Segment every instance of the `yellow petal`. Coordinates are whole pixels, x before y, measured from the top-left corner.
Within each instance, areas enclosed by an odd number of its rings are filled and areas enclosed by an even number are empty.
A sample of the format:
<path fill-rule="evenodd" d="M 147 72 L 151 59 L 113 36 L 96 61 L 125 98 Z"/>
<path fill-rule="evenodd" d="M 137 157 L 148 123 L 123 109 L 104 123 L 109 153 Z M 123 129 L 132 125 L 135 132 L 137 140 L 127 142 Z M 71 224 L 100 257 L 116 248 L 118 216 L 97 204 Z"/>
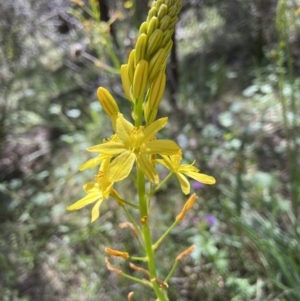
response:
<path fill-rule="evenodd" d="M 108 178 L 112 180 L 114 182 L 120 181 L 127 177 L 131 171 L 136 158 L 134 154 L 130 152 L 126 151 L 114 159 L 108 168 L 108 175 L 107 173 Z"/>
<path fill-rule="evenodd" d="M 109 155 L 114 156 L 119 154 L 126 150 L 124 147 L 124 144 L 119 142 L 108 142 L 106 143 L 105 143 L 97 145 L 87 148 L 88 151 L 91 152 L 98 152 L 104 155 Z"/>
<path fill-rule="evenodd" d="M 180 165 L 178 169 L 179 172 L 186 173 L 193 172 L 198 173 L 199 169 L 198 169 L 194 166 L 190 164 L 182 164 L 184 165 Z"/>
<path fill-rule="evenodd" d="M 156 170 L 152 163 L 143 155 L 139 155 L 137 158 L 137 162 L 139 167 L 147 178 L 152 182 L 156 184 L 160 183 L 159 182 L 159 178 Z"/>
<path fill-rule="evenodd" d="M 172 161 L 170 160 L 169 156 L 167 156 L 163 155 L 162 158 L 164 159 L 157 159 L 156 162 L 164 166 L 168 169 L 173 171 L 175 168 L 175 166 L 174 166 Z"/>
<path fill-rule="evenodd" d="M 192 178 L 197 181 L 206 184 L 215 184 L 216 182 L 215 178 L 211 176 L 206 175 L 201 173 L 195 172 L 185 172 L 185 175 Z"/>
<path fill-rule="evenodd" d="M 83 164 L 79 167 L 79 170 L 82 171 L 88 168 L 92 168 L 98 165 L 104 158 L 104 157 L 100 155 L 101 156 L 99 156 L 95 158 L 90 159 Z"/>
<path fill-rule="evenodd" d="M 176 175 L 180 183 L 181 188 L 184 194 L 189 194 L 190 192 L 190 184 L 189 182 L 184 175 L 180 173 L 176 173 Z"/>
<path fill-rule="evenodd" d="M 73 204 L 72 205 L 67 207 L 67 210 L 76 210 L 80 209 L 89 204 L 94 202 L 102 196 L 101 191 L 97 192 L 90 193 L 86 196 Z"/>
<path fill-rule="evenodd" d="M 93 182 L 90 182 L 86 183 L 83 187 L 84 191 L 87 193 L 93 192 L 94 189 L 94 192 L 99 192 L 99 187 L 97 183 Z"/>
<path fill-rule="evenodd" d="M 130 144 L 131 140 L 130 137 L 130 133 L 134 127 L 131 123 L 124 118 L 122 113 L 121 115 L 119 112 L 118 117 L 116 123 L 116 132 L 119 138 L 126 144 Z"/>
<path fill-rule="evenodd" d="M 154 140 L 145 143 L 145 153 L 152 154 L 169 155 L 173 155 L 177 153 L 180 149 L 179 147 L 174 141 L 170 140 Z"/>
<path fill-rule="evenodd" d="M 98 218 L 100 214 L 100 207 L 103 201 L 103 199 L 100 199 L 94 206 L 92 210 L 91 217 L 91 222 L 93 222 L 98 219 Z"/>
<path fill-rule="evenodd" d="M 146 128 L 143 133 L 144 135 L 143 140 L 140 142 L 142 143 L 146 142 L 153 138 L 159 130 L 160 131 L 167 123 L 168 119 L 167 117 L 156 120 L 147 127 Z"/>

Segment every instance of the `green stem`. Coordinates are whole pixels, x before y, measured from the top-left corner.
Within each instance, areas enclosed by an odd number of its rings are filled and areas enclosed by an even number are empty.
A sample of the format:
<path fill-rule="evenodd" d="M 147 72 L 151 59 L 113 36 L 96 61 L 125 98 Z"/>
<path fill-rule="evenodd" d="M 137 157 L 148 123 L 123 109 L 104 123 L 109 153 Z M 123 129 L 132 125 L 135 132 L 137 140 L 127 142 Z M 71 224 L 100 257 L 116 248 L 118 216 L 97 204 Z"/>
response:
<path fill-rule="evenodd" d="M 165 279 L 164 282 L 168 282 L 168 281 L 171 277 L 176 269 L 178 265 L 178 263 L 179 262 L 175 261 L 169 273 Z"/>
<path fill-rule="evenodd" d="M 155 261 L 154 255 L 154 251 L 152 247 L 152 240 L 151 233 L 149 225 L 149 221 L 147 201 L 145 191 L 145 180 L 143 172 L 139 169 L 137 169 L 137 177 L 138 191 L 140 210 L 140 217 L 142 222 L 143 228 L 142 226 L 147 257 L 148 259 L 148 267 L 150 275 L 150 279 L 156 279 L 157 277 Z M 157 282 L 153 281 L 152 285 L 156 295 L 160 301 L 168 301 L 168 300 L 165 294 L 162 290 Z"/>
<path fill-rule="evenodd" d="M 143 237 L 143 234 L 140 228 L 137 224 L 132 216 L 125 206 L 123 206 L 124 209 L 127 216 L 130 220 L 138 234 L 138 236 L 136 236 L 136 237 L 138 241 L 138 242 L 143 250 L 145 250 L 145 247 L 140 239 L 140 237 Z"/>
<path fill-rule="evenodd" d="M 142 97 L 135 100 L 134 112 L 135 122 L 135 126 L 138 127 L 142 125 L 143 113 L 143 97 Z"/>
<path fill-rule="evenodd" d="M 166 231 L 154 245 L 152 246 L 153 250 L 156 250 L 164 239 L 166 238 L 173 229 L 178 223 L 178 221 L 175 221 Z"/>
<path fill-rule="evenodd" d="M 156 190 L 151 191 L 149 195 L 149 197 L 156 193 L 163 185 L 165 185 L 166 182 L 170 179 L 173 174 L 173 172 L 170 172 L 166 178 L 154 189 Z"/>
<path fill-rule="evenodd" d="M 148 261 L 148 258 L 147 257 L 143 257 L 131 256 L 130 259 L 135 261 L 139 261 L 146 262 Z"/>
<path fill-rule="evenodd" d="M 138 278 L 134 277 L 122 272 L 122 274 L 119 274 L 122 276 L 135 282 L 139 283 L 143 285 L 145 285 L 149 287 L 153 287 L 152 286 L 150 282 L 149 283 L 144 280 L 142 280 Z"/>

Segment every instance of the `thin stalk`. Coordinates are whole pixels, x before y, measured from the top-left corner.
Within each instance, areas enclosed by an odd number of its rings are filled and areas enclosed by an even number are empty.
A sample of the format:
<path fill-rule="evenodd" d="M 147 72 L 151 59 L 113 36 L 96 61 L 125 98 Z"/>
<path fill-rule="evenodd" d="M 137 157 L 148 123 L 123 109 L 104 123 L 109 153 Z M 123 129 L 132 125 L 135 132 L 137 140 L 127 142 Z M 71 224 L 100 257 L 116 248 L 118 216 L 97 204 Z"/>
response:
<path fill-rule="evenodd" d="M 176 269 L 178 265 L 178 263 L 179 262 L 175 261 L 169 273 L 165 279 L 164 282 L 168 282 L 168 281 L 171 277 Z"/>
<path fill-rule="evenodd" d="M 151 233 L 149 225 L 149 221 L 147 201 L 145 191 L 145 180 L 143 172 L 139 169 L 137 169 L 137 175 L 138 191 L 140 210 L 140 216 L 143 226 L 142 225 L 144 239 L 146 252 L 148 259 L 148 267 L 150 275 L 150 280 L 157 278 L 156 268 L 154 255 L 154 251 L 152 247 L 152 240 Z M 159 285 L 155 280 L 152 284 L 156 295 L 160 301 L 168 301 L 168 300 L 165 294 L 161 289 Z"/>
<path fill-rule="evenodd" d="M 152 286 L 150 282 L 149 283 L 144 280 L 142 280 L 138 278 L 134 277 L 122 272 L 120 275 L 124 277 L 140 284 L 145 285 L 149 287 L 153 287 Z"/>
<path fill-rule="evenodd" d="M 156 250 L 164 239 L 165 239 L 178 223 L 176 220 L 166 231 L 152 247 L 154 251 L 155 250 Z"/>
<path fill-rule="evenodd" d="M 145 246 L 144 245 L 140 239 L 140 237 L 143 237 L 143 234 L 140 228 L 137 224 L 132 216 L 125 206 L 123 206 L 123 207 L 128 218 L 129 218 L 135 229 L 139 235 L 137 236 L 136 237 L 138 241 L 139 244 L 143 250 L 145 250 Z"/>
<path fill-rule="evenodd" d="M 166 178 L 154 189 L 156 190 L 154 190 L 149 193 L 149 197 L 156 193 L 171 177 L 173 174 L 171 171 Z"/>

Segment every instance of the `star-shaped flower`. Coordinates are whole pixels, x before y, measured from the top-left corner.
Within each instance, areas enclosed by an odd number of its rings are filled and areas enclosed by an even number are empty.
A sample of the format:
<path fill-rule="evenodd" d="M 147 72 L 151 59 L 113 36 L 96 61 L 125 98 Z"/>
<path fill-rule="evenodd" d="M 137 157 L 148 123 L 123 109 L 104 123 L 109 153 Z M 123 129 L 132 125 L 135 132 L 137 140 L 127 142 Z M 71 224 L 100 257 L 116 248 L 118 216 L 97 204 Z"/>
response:
<path fill-rule="evenodd" d="M 156 162 L 164 166 L 176 175 L 180 183 L 181 188 L 184 194 L 189 194 L 190 192 L 190 184 L 186 177 L 187 176 L 199 182 L 206 184 L 215 184 L 215 178 L 198 172 L 200 171 L 192 164 L 186 164 L 180 165 L 180 164 L 182 157 L 182 155 L 180 151 L 178 154 L 169 156 L 163 155 L 162 156 L 163 159 L 157 159 Z"/>
<path fill-rule="evenodd" d="M 95 182 L 90 182 L 84 185 L 83 187 L 87 195 L 83 198 L 71 205 L 67 207 L 67 210 L 77 210 L 82 208 L 92 203 L 96 202 L 92 210 L 91 217 L 91 222 L 93 222 L 99 217 L 100 213 L 100 207 L 104 199 L 108 199 L 113 189 L 113 185 L 114 183 L 111 178 L 108 177 L 105 173 L 109 163 L 109 160 L 104 160 L 101 166 L 99 173 L 95 177 Z"/>
<path fill-rule="evenodd" d="M 156 133 L 162 129 L 166 125 L 168 118 L 162 118 L 155 121 L 146 127 L 136 127 L 124 118 L 122 114 L 119 113 L 116 122 L 116 135 L 119 141 L 109 141 L 86 149 L 91 152 L 98 152 L 102 155 L 107 155 L 114 159 L 110 164 L 108 168 L 108 175 L 115 182 L 120 181 L 127 177 L 131 171 L 135 162 L 148 179 L 154 183 L 158 183 L 158 175 L 151 159 L 152 155 L 174 155 L 180 150 L 177 144 L 171 140 L 157 140 L 155 137 Z"/>

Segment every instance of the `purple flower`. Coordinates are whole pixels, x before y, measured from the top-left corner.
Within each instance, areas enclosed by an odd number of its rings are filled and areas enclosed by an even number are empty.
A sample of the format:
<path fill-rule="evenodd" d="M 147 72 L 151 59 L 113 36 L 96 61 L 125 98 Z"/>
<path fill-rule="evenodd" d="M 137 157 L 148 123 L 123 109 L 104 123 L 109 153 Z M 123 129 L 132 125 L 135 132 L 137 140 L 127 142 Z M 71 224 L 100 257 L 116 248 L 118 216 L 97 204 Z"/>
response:
<path fill-rule="evenodd" d="M 195 190 L 199 190 L 203 188 L 204 186 L 205 185 L 201 183 L 196 181 L 193 181 L 192 184 L 193 189 Z"/>
<path fill-rule="evenodd" d="M 214 227 L 212 226 L 216 225 L 217 221 L 217 218 L 214 216 L 210 214 L 209 214 L 205 216 L 205 220 L 209 227 Z"/>

